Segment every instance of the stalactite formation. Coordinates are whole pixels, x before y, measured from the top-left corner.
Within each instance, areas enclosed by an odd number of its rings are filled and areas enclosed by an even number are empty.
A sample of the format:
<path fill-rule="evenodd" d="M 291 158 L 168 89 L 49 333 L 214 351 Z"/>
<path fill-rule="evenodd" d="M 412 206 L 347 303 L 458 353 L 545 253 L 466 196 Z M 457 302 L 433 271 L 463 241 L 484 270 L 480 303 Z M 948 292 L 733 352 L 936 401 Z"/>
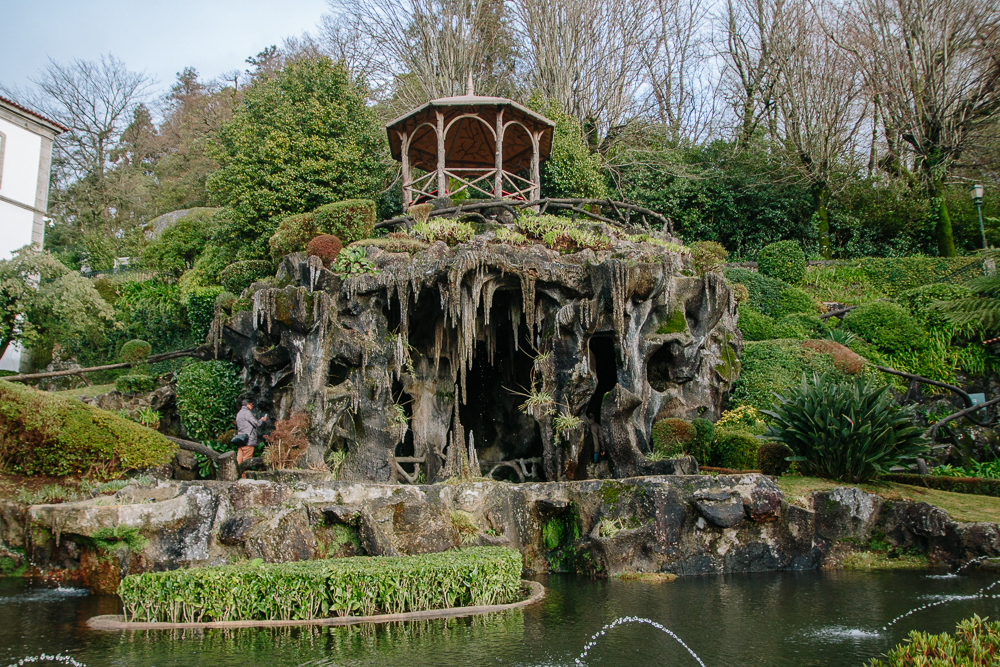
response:
<path fill-rule="evenodd" d="M 347 479 L 386 481 L 395 475 L 394 456 L 421 458 L 428 481 L 459 475 L 507 474 L 516 481 L 510 461 L 541 460 L 546 480 L 667 471 L 670 462 L 647 462 L 652 422 L 666 416 L 717 415 L 731 372 L 724 379 L 716 368 L 740 349 L 734 302 L 727 283 L 718 274 L 695 275 L 686 254 L 674 246 L 616 238 L 611 249 L 563 254 L 538 244 L 516 246 L 498 242 L 493 230 L 451 247 L 441 241 L 413 255 L 366 249 L 378 273 L 343 276 L 324 268 L 317 258 L 295 253 L 284 258 L 274 279 L 250 286 L 251 312 L 219 313 L 212 330 L 217 345 L 245 368 L 249 392 L 276 417 L 304 410 L 310 415 L 313 446 L 305 463 L 314 465 L 336 450 L 347 452 L 340 474 Z M 556 434 L 554 418 L 587 420 L 588 405 L 594 412 L 611 459 L 595 464 L 591 430 L 579 425 Z M 683 312 L 686 325 L 681 332 L 661 326 Z M 400 410 L 407 411 L 408 428 L 400 428 Z"/>

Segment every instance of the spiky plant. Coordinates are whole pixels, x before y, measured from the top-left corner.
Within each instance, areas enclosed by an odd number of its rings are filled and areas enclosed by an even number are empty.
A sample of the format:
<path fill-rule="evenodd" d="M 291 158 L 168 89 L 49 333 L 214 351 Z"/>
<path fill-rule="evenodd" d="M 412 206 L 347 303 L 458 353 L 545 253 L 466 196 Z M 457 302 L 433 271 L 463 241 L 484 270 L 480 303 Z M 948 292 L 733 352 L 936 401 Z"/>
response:
<path fill-rule="evenodd" d="M 857 337 L 854 333 L 843 328 L 831 328 L 826 333 L 826 339 L 836 342 L 845 346 L 849 346 Z"/>
<path fill-rule="evenodd" d="M 777 396 L 774 411 L 761 411 L 772 419 L 765 435 L 766 439 L 785 444 L 792 450 L 799 469 L 803 474 L 855 483 L 865 482 L 880 474 L 888 473 L 891 468 L 926 451 L 927 444 L 920 429 L 914 425 L 912 408 L 896 406 L 888 385 L 878 388 L 868 379 L 839 380 L 831 375 L 813 375 L 811 379 L 803 375 L 800 386 L 783 396 Z"/>

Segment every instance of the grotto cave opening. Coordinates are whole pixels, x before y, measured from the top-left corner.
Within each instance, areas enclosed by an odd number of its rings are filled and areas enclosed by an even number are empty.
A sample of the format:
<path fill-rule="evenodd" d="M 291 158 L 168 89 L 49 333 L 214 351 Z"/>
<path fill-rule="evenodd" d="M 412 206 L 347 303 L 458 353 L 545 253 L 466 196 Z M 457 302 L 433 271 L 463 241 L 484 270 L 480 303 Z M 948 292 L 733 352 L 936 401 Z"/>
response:
<path fill-rule="evenodd" d="M 591 370 L 597 377 L 597 385 L 587 407 L 587 414 L 593 414 L 598 423 L 601 419 L 601 406 L 605 394 L 613 388 L 617 382 L 617 367 L 613 333 L 601 333 L 593 335 L 588 342 L 589 350 L 589 362 Z"/>
<path fill-rule="evenodd" d="M 472 364 L 466 375 L 466 402 L 459 405 L 459 417 L 467 441 L 471 432 L 482 472 L 485 476 L 498 462 L 516 459 L 541 458 L 543 450 L 540 428 L 536 420 L 519 409 L 531 387 L 534 358 L 529 347 L 530 337 L 526 326 L 517 321 L 517 331 L 510 315 L 510 299 L 517 299 L 513 292 L 498 292 L 494 298 L 489 337 L 476 343 Z M 490 337 L 494 349 L 490 355 Z M 518 338 L 515 346 L 515 334 Z"/>

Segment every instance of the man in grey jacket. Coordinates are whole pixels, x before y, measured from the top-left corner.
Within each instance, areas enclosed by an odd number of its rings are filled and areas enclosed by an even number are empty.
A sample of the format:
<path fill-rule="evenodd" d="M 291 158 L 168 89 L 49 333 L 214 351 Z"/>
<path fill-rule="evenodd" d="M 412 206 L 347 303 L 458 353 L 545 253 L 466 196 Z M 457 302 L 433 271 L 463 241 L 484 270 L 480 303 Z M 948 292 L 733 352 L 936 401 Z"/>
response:
<path fill-rule="evenodd" d="M 266 415 L 259 419 L 253 416 L 253 404 L 251 400 L 245 399 L 242 404 L 243 406 L 236 416 L 236 424 L 237 434 L 242 435 L 247 435 L 248 439 L 246 445 L 238 447 L 237 458 L 237 465 L 253 456 L 254 449 L 258 441 L 258 429 L 267 419 Z"/>

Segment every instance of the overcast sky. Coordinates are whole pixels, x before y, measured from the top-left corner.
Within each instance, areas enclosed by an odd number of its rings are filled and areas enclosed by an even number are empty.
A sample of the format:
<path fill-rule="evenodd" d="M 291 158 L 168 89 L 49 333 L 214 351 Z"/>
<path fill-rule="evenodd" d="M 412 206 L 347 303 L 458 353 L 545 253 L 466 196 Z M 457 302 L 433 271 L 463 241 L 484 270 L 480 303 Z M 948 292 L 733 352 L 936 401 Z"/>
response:
<path fill-rule="evenodd" d="M 133 70 L 144 70 L 158 81 L 158 90 L 165 91 L 184 67 L 194 66 L 205 80 L 212 79 L 227 71 L 246 68 L 245 59 L 272 44 L 280 45 L 283 38 L 314 31 L 327 6 L 324 0 L 60 0 L 14 0 L 4 3 L 0 18 L 0 83 L 8 87 L 26 87 L 51 58 L 63 63 L 76 58 L 95 60 L 103 53 L 113 54 Z"/>

